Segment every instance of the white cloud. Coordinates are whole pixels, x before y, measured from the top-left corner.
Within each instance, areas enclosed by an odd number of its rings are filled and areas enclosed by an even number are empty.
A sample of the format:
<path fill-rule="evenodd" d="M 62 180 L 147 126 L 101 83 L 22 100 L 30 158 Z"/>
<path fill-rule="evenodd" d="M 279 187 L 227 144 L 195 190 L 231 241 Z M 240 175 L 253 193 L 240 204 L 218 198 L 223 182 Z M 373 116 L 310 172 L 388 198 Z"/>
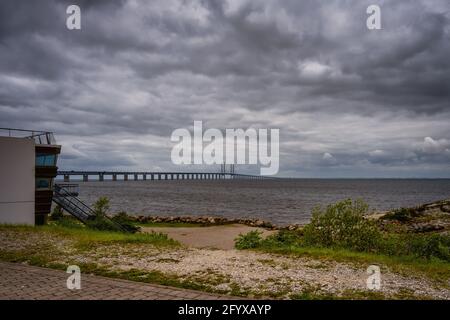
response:
<path fill-rule="evenodd" d="M 426 153 L 434 154 L 446 152 L 449 152 L 450 142 L 450 141 L 449 141 L 445 139 L 434 140 L 433 138 L 429 137 L 425 137 L 422 146 L 422 151 Z"/>

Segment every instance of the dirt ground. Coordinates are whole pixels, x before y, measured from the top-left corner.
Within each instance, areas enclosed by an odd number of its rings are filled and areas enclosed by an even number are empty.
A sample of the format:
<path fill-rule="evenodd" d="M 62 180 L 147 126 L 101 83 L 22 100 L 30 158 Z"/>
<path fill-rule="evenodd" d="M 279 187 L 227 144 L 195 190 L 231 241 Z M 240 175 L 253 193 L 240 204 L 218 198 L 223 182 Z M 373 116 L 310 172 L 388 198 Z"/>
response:
<path fill-rule="evenodd" d="M 271 231 L 260 228 L 237 224 L 229 224 L 231 225 L 226 225 L 203 227 L 143 227 L 142 232 L 150 232 L 152 231 L 166 233 L 170 237 L 190 247 L 199 248 L 211 248 L 227 250 L 234 248 L 234 239 L 240 234 L 245 234 L 254 230 L 260 230 L 262 233 L 262 237 L 266 237 L 275 232 L 276 231 Z"/>

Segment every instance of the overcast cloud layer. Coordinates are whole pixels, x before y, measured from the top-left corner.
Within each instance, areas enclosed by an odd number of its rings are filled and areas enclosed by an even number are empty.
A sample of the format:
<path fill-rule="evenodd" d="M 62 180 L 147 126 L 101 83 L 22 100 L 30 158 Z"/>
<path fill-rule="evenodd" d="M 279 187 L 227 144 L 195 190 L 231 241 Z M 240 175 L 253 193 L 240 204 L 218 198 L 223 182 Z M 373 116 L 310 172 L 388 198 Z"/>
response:
<path fill-rule="evenodd" d="M 54 131 L 59 143 L 63 145 L 59 169 L 188 170 L 170 164 L 170 134 L 175 128 L 191 127 L 194 120 L 203 120 L 207 128 L 280 128 L 280 176 L 301 177 L 450 177 L 450 2 L 446 0 L 367 1 L 363 0 L 217 1 L 3 1 L 0 5 L 0 126 Z M 82 31 L 68 31 L 65 26 L 67 4 L 78 4 L 82 11 Z M 382 30 L 372 32 L 366 28 L 366 9 L 369 4 L 379 4 L 382 9 Z M 246 172 L 260 172 L 255 168 L 240 168 Z"/>

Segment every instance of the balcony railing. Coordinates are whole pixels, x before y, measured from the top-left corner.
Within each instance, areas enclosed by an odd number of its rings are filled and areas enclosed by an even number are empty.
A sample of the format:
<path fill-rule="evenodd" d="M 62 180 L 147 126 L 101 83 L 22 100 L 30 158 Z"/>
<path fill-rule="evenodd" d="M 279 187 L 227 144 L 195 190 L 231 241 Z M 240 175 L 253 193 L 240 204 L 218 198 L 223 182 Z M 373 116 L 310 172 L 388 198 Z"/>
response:
<path fill-rule="evenodd" d="M 56 141 L 54 137 L 53 132 L 42 131 L 28 130 L 21 129 L 5 128 L 0 128 L 0 136 L 4 136 L 21 138 L 32 139 L 34 140 L 36 144 L 47 145 L 55 145 Z"/>

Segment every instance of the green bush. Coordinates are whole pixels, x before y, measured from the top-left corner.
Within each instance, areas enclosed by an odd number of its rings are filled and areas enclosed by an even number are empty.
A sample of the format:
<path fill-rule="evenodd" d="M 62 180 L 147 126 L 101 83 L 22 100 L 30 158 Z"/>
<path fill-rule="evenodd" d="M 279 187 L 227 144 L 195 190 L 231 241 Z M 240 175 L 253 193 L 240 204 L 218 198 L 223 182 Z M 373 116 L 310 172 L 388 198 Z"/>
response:
<path fill-rule="evenodd" d="M 262 240 L 261 235 L 261 231 L 256 230 L 252 231 L 251 231 L 246 234 L 240 234 L 235 240 L 235 248 L 240 249 L 247 249 L 256 248 L 260 245 Z"/>
<path fill-rule="evenodd" d="M 61 206 L 57 205 L 56 205 L 52 211 L 50 215 L 50 220 L 56 221 L 61 219 L 62 217 L 63 219 L 63 210 Z"/>
<path fill-rule="evenodd" d="M 407 237 L 406 241 L 408 249 L 410 253 L 419 257 L 429 259 L 435 257 L 443 260 L 450 261 L 450 235 L 430 234 L 428 235 L 414 235 Z"/>
<path fill-rule="evenodd" d="M 268 236 L 267 238 L 262 241 L 261 245 L 268 247 L 282 247 L 289 246 L 300 245 L 301 241 L 301 234 L 297 231 L 280 230 L 272 235 Z"/>
<path fill-rule="evenodd" d="M 110 207 L 109 204 L 109 199 L 106 197 L 100 197 L 94 204 L 93 206 L 95 215 L 100 216 L 106 216 L 107 213 Z"/>
<path fill-rule="evenodd" d="M 93 219 L 86 221 L 86 226 L 92 229 L 98 230 L 111 231 L 123 231 L 118 224 L 113 221 L 107 217 L 107 213 L 110 207 L 109 204 L 109 199 L 106 197 L 101 197 L 93 204 L 93 210 L 95 215 Z"/>
<path fill-rule="evenodd" d="M 364 215 L 368 210 L 368 206 L 362 201 L 357 201 L 353 202 L 349 199 L 327 206 L 325 210 L 318 208 L 313 209 L 311 222 L 303 228 L 303 240 L 306 245 L 325 247 L 336 247 L 349 249 L 359 251 L 374 251 L 378 248 L 381 238 L 381 233 L 375 223 L 365 218 Z"/>

